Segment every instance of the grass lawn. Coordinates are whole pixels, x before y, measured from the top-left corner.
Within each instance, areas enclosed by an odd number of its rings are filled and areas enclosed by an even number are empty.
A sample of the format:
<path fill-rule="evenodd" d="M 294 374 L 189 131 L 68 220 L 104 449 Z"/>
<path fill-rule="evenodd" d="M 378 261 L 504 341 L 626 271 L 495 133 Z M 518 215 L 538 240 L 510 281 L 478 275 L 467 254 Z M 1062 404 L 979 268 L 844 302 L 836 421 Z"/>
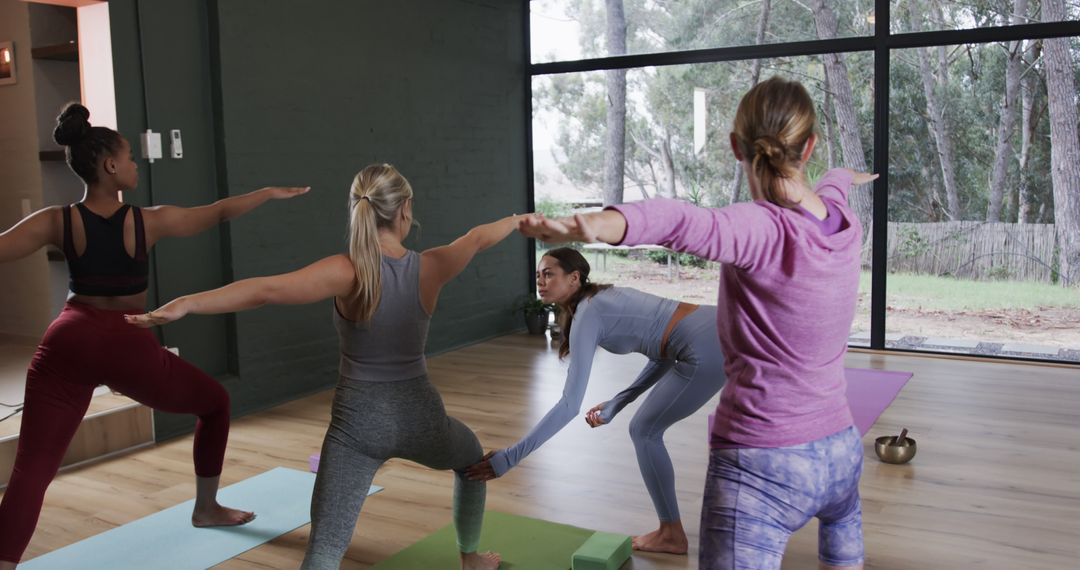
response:
<path fill-rule="evenodd" d="M 1038 307 L 1080 307 L 1080 289 L 1042 283 L 1010 281 L 985 281 L 963 280 L 953 278 L 898 273 L 887 276 L 887 305 L 899 308 L 919 307 L 926 309 L 946 310 L 1019 309 L 1034 309 Z M 860 291 L 870 292 L 871 272 L 865 271 L 860 275 Z"/>
<path fill-rule="evenodd" d="M 1080 350 L 1080 289 L 1034 282 L 980 281 L 900 273 L 888 275 L 886 331 L 893 334 L 959 339 L 975 339 L 988 342 L 1024 343 Z M 593 267 L 591 278 L 597 282 L 633 287 L 659 296 L 697 303 L 715 304 L 718 283 L 716 266 L 706 269 L 681 267 L 679 279 L 672 279 L 667 267 L 652 261 L 608 255 L 606 271 L 593 252 L 585 251 L 585 257 Z M 860 293 L 852 330 L 864 333 L 870 329 L 870 271 L 860 274 Z"/>

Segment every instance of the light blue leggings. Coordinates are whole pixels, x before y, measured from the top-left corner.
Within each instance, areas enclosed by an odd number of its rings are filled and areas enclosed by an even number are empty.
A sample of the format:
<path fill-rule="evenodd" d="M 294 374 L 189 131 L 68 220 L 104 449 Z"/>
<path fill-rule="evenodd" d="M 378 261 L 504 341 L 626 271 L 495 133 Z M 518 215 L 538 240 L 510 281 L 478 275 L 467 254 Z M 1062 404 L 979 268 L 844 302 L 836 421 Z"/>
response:
<path fill-rule="evenodd" d="M 863 452 L 859 434 L 854 426 L 832 435 L 803 445 L 779 448 L 714 449 L 711 453 L 702 508 L 699 568 L 703 570 L 779 570 L 788 538 L 812 518 L 819 518 L 819 559 L 826 564 L 838 567 L 855 566 L 863 562 L 864 554 L 858 484 L 862 469 Z"/>

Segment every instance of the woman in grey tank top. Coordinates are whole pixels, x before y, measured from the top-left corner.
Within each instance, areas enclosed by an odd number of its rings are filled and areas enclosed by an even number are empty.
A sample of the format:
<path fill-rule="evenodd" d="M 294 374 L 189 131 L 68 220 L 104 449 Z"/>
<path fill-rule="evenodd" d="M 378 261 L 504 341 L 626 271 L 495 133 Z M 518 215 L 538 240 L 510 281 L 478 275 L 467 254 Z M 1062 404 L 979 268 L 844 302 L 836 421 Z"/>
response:
<path fill-rule="evenodd" d="M 390 165 L 369 165 L 356 176 L 350 190 L 350 253 L 330 256 L 292 273 L 242 280 L 214 290 L 181 297 L 148 314 L 128 317 L 129 322 L 143 326 L 161 325 L 190 313 L 215 314 L 249 309 L 268 304 L 304 304 L 334 298 L 332 316 L 340 338 L 341 358 L 331 420 L 324 442 L 312 503 L 312 529 L 302 569 L 338 569 L 349 544 L 368 489 L 377 469 L 389 458 L 406 458 L 434 469 L 456 470 L 453 514 L 463 569 L 495 569 L 501 560 L 496 553 L 477 553 L 487 484 L 466 479 L 463 469 L 481 459 L 483 451 L 474 433 L 458 419 L 447 416 L 440 396 L 427 379 L 424 352 L 429 322 L 442 287 L 461 272 L 477 253 L 505 239 L 526 216 L 514 216 L 476 227 L 450 244 L 417 253 L 401 245 L 412 225 L 413 192 L 407 180 Z"/>

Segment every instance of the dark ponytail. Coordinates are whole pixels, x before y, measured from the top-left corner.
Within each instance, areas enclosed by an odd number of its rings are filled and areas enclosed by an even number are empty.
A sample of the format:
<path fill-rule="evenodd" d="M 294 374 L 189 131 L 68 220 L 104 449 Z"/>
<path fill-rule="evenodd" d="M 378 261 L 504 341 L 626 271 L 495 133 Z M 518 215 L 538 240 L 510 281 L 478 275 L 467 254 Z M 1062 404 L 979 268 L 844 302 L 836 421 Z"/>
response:
<path fill-rule="evenodd" d="M 85 182 L 91 184 L 98 182 L 97 167 L 103 157 L 114 155 L 120 151 L 123 139 L 119 133 L 109 128 L 91 126 L 89 122 L 90 110 L 78 103 L 69 103 L 57 118 L 57 124 L 53 132 L 55 142 L 66 147 L 65 155 L 68 166 Z"/>
<path fill-rule="evenodd" d="M 557 321 L 561 331 L 561 338 L 559 350 L 560 359 L 564 358 L 569 354 L 570 348 L 569 343 L 570 333 L 574 316 L 581 301 L 592 297 L 600 291 L 611 288 L 611 284 L 597 284 L 589 281 L 590 265 L 582 254 L 575 249 L 564 247 L 551 250 L 545 253 L 545 257 L 550 257 L 556 261 L 561 269 L 567 274 L 578 272 L 581 280 L 581 287 L 565 304 L 561 306 Z"/>

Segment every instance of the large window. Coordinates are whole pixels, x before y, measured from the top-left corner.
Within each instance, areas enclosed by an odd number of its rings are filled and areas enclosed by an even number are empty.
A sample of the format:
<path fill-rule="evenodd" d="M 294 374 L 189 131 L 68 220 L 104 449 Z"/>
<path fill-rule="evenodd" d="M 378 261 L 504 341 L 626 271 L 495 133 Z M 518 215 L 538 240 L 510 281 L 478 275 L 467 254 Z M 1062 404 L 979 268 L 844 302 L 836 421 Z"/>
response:
<path fill-rule="evenodd" d="M 1040 0 L 890 0 L 892 20 L 891 29 L 895 32 L 909 32 L 974 29 L 991 27 L 1029 24 L 1042 22 L 1076 20 L 1080 17 L 1080 0 L 1053 0 L 1042 4 L 1053 5 L 1049 11 L 1039 9 Z M 919 15 L 914 20 L 911 15 Z"/>
<path fill-rule="evenodd" d="M 855 193 L 853 205 L 866 227 L 859 305 L 849 341 L 854 346 L 1080 362 L 1080 238 L 1080 162 L 1080 144 L 1076 139 L 1080 1 L 970 0 L 955 2 L 940 0 L 691 0 L 683 3 L 648 0 L 538 0 L 531 2 L 533 195 L 537 210 L 556 215 L 655 196 L 670 196 L 713 208 L 748 199 L 746 183 L 730 152 L 728 136 L 737 100 L 754 82 L 777 74 L 801 80 L 817 103 L 820 142 L 807 170 L 811 180 L 837 165 L 882 173 L 880 181 Z M 661 249 L 592 247 L 585 249 L 598 279 L 700 304 L 715 302 L 717 265 Z"/>
<path fill-rule="evenodd" d="M 628 54 L 644 54 L 763 44 L 818 40 L 818 25 L 830 26 L 831 36 L 840 38 L 873 35 L 874 21 L 873 0 L 688 0 L 666 1 L 644 0 L 535 0 L 531 2 L 531 50 L 533 63 L 586 59 Z M 613 48 L 607 33 L 609 24 L 617 23 L 621 19 L 625 26 L 619 45 L 626 44 L 624 48 Z M 836 23 L 815 16 L 815 7 L 827 4 Z"/>
<path fill-rule="evenodd" d="M 1064 208 L 1056 208 L 1055 181 L 1051 168 L 1055 149 L 1065 156 L 1073 169 L 1079 159 L 1075 137 L 1070 148 L 1054 149 L 1064 141 L 1052 131 L 1048 70 L 1042 42 L 1020 40 L 1006 43 L 964 44 L 891 51 L 889 143 L 888 281 L 887 346 L 924 350 L 1069 360 L 1079 360 L 1080 338 L 1080 272 L 1063 276 L 1058 224 L 1073 224 Z M 1067 67 L 1074 86 L 1080 44 L 1073 38 L 1047 41 L 1066 43 Z"/>

